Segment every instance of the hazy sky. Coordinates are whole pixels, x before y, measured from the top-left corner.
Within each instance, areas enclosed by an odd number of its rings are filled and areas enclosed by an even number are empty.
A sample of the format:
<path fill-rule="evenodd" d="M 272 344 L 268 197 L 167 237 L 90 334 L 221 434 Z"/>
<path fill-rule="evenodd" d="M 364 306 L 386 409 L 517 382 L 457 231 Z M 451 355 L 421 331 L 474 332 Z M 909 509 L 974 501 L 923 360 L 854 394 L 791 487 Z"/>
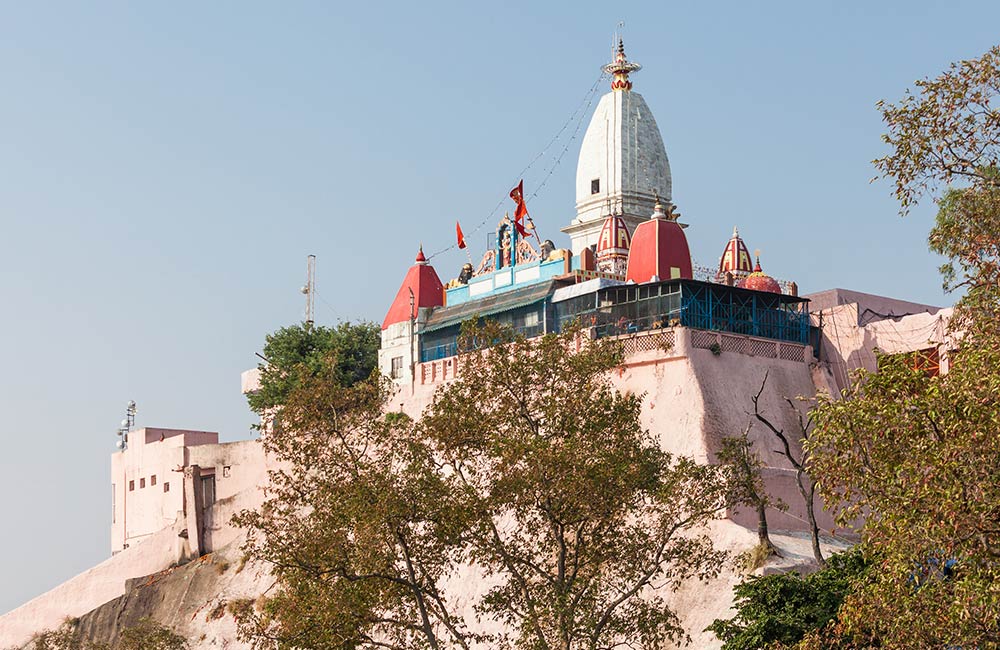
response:
<path fill-rule="evenodd" d="M 381 319 L 421 241 L 429 253 L 453 243 L 455 219 L 461 219 L 478 262 L 486 231 L 470 234 L 572 114 L 610 56 L 611 34 L 623 19 L 627 52 L 644 66 L 632 79 L 655 113 L 672 165 L 675 195 L 696 260 L 715 263 L 735 223 L 771 274 L 797 281 L 803 292 L 842 287 L 947 305 L 925 238 L 934 211 L 930 205 L 901 220 L 886 182 L 870 184 L 871 160 L 882 152 L 877 99 L 897 99 L 915 78 L 939 73 L 950 61 L 979 55 L 996 42 L 1000 11 L 998 3 L 841 2 L 736 3 L 399 3 L 2 3 L 0 13 L 0 336 L 2 342 L 0 492 L 6 525 L 0 543 L 0 611 L 6 611 L 108 556 L 111 509 L 109 460 L 127 399 L 138 401 L 138 425 L 219 430 L 224 441 L 247 437 L 252 418 L 239 391 L 239 372 L 254 365 L 265 333 L 301 319 L 306 254 L 318 255 L 318 321 Z M 524 177 L 528 196 L 555 170 L 529 208 L 543 237 L 569 244 L 558 230 L 573 217 L 575 160 L 588 114 L 574 140 L 575 121 Z M 453 277 L 466 258 L 455 251 L 432 260 L 443 279 Z"/>

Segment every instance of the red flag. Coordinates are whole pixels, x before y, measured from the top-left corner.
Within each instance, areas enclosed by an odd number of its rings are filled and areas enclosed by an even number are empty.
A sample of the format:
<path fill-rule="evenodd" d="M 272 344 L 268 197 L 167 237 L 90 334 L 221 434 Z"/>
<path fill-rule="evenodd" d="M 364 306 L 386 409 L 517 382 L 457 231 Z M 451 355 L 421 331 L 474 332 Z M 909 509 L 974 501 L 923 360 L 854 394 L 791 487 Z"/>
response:
<path fill-rule="evenodd" d="M 514 200 L 516 204 L 514 219 L 514 224 L 517 230 L 522 237 L 526 236 L 527 232 L 522 223 L 523 218 L 528 215 L 526 204 L 523 195 L 523 179 L 519 182 L 518 186 L 511 190 L 510 194 L 510 198 Z"/>
<path fill-rule="evenodd" d="M 458 221 L 456 221 L 457 243 L 459 249 L 463 249 L 466 248 L 466 244 L 463 232 Z"/>

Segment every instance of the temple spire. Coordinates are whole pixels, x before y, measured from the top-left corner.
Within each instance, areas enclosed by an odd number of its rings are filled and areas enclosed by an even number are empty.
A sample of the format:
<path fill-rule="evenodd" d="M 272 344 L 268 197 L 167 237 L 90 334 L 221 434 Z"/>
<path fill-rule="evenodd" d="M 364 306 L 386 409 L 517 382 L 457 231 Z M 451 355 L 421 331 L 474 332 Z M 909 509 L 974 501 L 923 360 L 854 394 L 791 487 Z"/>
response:
<path fill-rule="evenodd" d="M 641 69 L 641 65 L 637 63 L 628 61 L 624 49 L 623 40 L 619 38 L 617 50 L 614 61 L 604 66 L 603 70 L 607 73 L 612 75 L 611 87 L 613 91 L 631 91 L 632 84 L 628 75 Z"/>

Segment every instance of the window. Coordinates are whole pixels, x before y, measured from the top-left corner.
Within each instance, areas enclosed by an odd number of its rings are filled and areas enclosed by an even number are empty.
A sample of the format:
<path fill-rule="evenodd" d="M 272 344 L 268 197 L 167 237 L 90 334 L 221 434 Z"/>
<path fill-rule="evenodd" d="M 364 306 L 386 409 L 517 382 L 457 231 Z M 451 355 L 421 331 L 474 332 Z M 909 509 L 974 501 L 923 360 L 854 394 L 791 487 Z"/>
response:
<path fill-rule="evenodd" d="M 140 489 L 145 488 L 146 483 L 145 478 L 140 478 L 140 486 L 139 484 Z"/>
<path fill-rule="evenodd" d="M 170 486 L 169 482 L 165 482 L 163 485 L 163 492 L 169 492 L 170 488 Z"/>
<path fill-rule="evenodd" d="M 223 469 L 223 477 L 226 478 L 230 477 L 231 473 L 231 466 L 224 466 Z"/>
<path fill-rule="evenodd" d="M 893 355 L 903 358 L 908 366 L 914 370 L 923 372 L 930 377 L 934 377 L 940 375 L 940 359 L 937 346 L 924 349 Z"/>
<path fill-rule="evenodd" d="M 135 484 L 134 480 L 130 480 L 129 483 L 129 491 L 134 491 L 135 487 L 134 482 Z"/>
<path fill-rule="evenodd" d="M 600 179 L 593 179 L 591 182 L 591 195 L 600 193 Z"/>
<path fill-rule="evenodd" d="M 392 357 L 391 364 L 391 377 L 395 379 L 396 378 L 400 378 L 402 375 L 403 356 Z"/>
<path fill-rule="evenodd" d="M 151 486 L 155 486 L 157 484 L 156 475 L 152 475 L 150 479 L 150 484 Z"/>

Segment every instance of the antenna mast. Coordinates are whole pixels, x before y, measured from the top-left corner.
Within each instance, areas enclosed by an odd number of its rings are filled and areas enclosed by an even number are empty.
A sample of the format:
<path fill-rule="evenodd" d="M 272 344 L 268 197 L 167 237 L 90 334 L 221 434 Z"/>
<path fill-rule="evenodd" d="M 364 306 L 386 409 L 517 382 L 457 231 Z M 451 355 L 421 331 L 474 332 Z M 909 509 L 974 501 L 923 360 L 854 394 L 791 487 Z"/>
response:
<path fill-rule="evenodd" d="M 302 287 L 301 292 L 306 296 L 305 315 L 306 330 L 311 329 L 314 323 L 315 289 L 315 275 L 316 255 L 310 254 L 307 258 L 307 278 L 306 285 Z"/>
<path fill-rule="evenodd" d="M 130 400 L 126 406 L 126 416 L 121 422 L 116 434 L 121 438 L 116 445 L 119 450 L 123 451 L 127 450 L 128 436 L 134 426 L 136 411 L 136 404 L 134 400 Z"/>

